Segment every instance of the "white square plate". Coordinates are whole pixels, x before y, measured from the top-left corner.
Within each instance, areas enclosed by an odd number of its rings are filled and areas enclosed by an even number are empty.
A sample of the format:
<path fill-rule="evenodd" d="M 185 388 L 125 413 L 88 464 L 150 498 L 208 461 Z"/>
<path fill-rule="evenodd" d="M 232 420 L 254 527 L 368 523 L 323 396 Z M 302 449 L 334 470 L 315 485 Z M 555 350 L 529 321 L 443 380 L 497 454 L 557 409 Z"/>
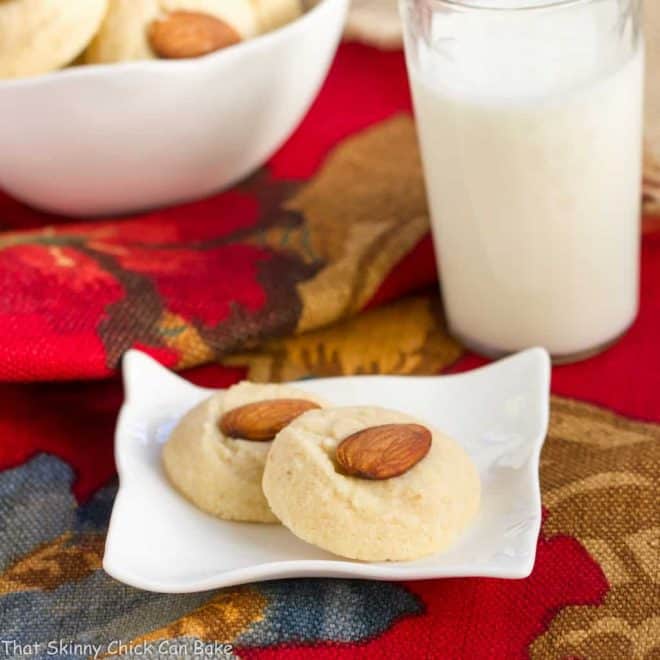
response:
<path fill-rule="evenodd" d="M 161 448 L 180 416 L 212 392 L 181 379 L 139 351 L 128 351 L 123 362 L 126 398 L 118 420 L 115 449 L 120 482 L 108 533 L 103 564 L 107 573 L 128 585 L 159 592 L 192 592 L 262 580 L 297 577 L 342 577 L 387 580 L 408 580 L 466 576 L 524 578 L 532 571 L 541 519 L 539 456 L 548 425 L 550 364 L 546 351 L 531 349 L 465 374 L 430 377 L 362 376 L 307 380 L 300 386 L 338 405 L 377 405 L 402 410 L 442 429 L 463 445 L 477 465 L 482 481 L 482 505 L 476 520 L 455 546 L 445 553 L 410 562 L 368 563 L 346 560 L 303 542 L 282 526 L 221 521 L 198 510 L 171 488 L 159 463 Z"/>

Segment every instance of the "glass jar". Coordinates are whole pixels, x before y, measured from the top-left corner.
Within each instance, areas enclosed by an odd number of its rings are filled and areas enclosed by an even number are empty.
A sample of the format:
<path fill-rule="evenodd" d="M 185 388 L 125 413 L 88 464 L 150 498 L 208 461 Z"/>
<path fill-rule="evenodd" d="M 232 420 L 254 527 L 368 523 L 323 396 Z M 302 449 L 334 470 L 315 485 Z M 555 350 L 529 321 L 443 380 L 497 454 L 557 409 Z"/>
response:
<path fill-rule="evenodd" d="M 413 97 L 444 303 L 450 331 L 467 346 L 492 357 L 532 346 L 545 346 L 556 361 L 573 361 L 605 348 L 622 335 L 635 319 L 638 303 L 644 61 L 640 0 L 400 0 L 407 63 Z"/>

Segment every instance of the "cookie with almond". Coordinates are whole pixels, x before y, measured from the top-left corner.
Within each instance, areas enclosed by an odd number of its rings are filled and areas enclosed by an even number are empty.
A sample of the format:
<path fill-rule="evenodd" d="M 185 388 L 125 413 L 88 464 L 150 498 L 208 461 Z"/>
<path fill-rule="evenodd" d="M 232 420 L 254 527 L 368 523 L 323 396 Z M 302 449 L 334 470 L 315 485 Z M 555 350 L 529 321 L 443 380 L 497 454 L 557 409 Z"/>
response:
<path fill-rule="evenodd" d="M 264 465 L 274 437 L 287 425 L 302 415 L 323 405 L 322 401 L 299 388 L 277 384 L 256 384 L 245 381 L 226 390 L 215 393 L 188 412 L 175 427 L 163 449 L 162 462 L 169 480 L 180 493 L 200 509 L 223 519 L 270 523 L 279 522 L 268 506 L 261 487 Z"/>
<path fill-rule="evenodd" d="M 390 561 L 411 560 L 448 549 L 470 525 L 479 508 L 480 482 L 476 467 L 458 442 L 421 421 L 399 412 L 376 407 L 347 407 L 312 410 L 294 420 L 277 434 L 266 462 L 263 480 L 263 489 L 273 513 L 295 534 L 306 541 L 341 556 L 366 561 Z"/>
<path fill-rule="evenodd" d="M 109 0 L 109 8 L 100 30 L 85 52 L 86 63 L 103 63 L 160 58 L 176 59 L 202 56 L 229 46 L 259 34 L 259 26 L 256 11 L 250 0 Z"/>

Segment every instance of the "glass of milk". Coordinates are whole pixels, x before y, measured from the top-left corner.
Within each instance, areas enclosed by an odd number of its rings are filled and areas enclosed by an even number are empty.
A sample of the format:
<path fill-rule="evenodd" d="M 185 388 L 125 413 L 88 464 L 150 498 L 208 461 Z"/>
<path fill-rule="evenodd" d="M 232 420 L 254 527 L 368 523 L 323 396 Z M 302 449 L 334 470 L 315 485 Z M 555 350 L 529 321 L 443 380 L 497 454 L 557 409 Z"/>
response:
<path fill-rule="evenodd" d="M 556 361 L 572 361 L 602 350 L 621 336 L 634 321 L 638 308 L 643 82 L 644 59 L 639 0 L 400 0 L 407 63 L 413 96 L 444 303 L 450 329 L 467 347 L 494 356 L 537 345 L 546 347 Z"/>

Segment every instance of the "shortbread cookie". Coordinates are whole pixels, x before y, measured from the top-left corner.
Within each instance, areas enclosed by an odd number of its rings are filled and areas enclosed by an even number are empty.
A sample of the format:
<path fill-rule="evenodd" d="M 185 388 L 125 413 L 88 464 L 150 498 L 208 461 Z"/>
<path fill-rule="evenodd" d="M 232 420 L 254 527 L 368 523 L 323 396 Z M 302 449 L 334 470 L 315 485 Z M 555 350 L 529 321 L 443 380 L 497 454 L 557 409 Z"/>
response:
<path fill-rule="evenodd" d="M 61 68 L 73 61 L 86 47 L 100 26 L 107 8 L 107 0 L 0 0 L 0 78 L 12 78 L 42 74 Z"/>
<path fill-rule="evenodd" d="M 262 491 L 261 482 L 265 462 L 272 443 L 270 441 L 284 424 L 310 408 L 321 406 L 321 400 L 297 388 L 281 385 L 243 382 L 224 391 L 218 392 L 188 412 L 173 431 L 163 450 L 163 464 L 170 481 L 185 497 L 202 510 L 224 519 L 272 523 L 279 522 L 270 510 Z"/>
<path fill-rule="evenodd" d="M 349 407 L 309 411 L 282 430 L 275 439 L 264 470 L 263 489 L 273 513 L 295 534 L 304 540 L 339 555 L 366 561 L 409 560 L 446 550 L 475 518 L 479 505 L 480 483 L 476 468 L 462 448 L 449 437 L 404 414 L 375 407 Z"/>
<path fill-rule="evenodd" d="M 157 57 L 149 42 L 149 31 L 153 22 L 173 12 L 197 12 L 221 19 L 237 32 L 241 39 L 245 39 L 257 35 L 258 29 L 256 13 L 250 0 L 109 0 L 109 9 L 100 30 L 85 53 L 85 62 L 90 63 L 104 63 L 134 60 L 153 59 Z"/>
<path fill-rule="evenodd" d="M 302 0 L 251 0 L 256 13 L 260 33 L 268 32 L 280 27 L 292 21 L 298 17 L 303 13 Z"/>

